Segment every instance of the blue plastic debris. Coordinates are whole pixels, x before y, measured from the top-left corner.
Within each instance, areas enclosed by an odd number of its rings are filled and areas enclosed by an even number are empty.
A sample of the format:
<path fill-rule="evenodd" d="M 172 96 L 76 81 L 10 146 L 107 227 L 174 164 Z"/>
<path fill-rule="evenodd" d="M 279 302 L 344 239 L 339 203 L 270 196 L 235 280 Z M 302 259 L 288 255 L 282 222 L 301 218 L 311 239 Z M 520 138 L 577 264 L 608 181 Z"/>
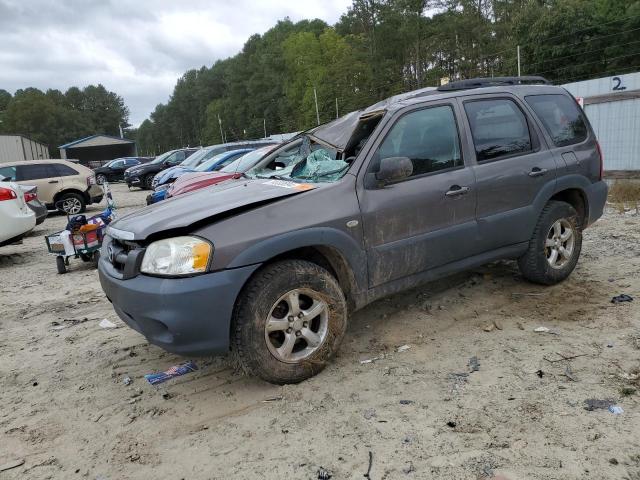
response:
<path fill-rule="evenodd" d="M 610 412 L 616 415 L 619 415 L 623 413 L 624 411 L 622 407 L 615 405 L 611 405 L 608 409 Z"/>
<path fill-rule="evenodd" d="M 164 372 L 159 373 L 147 374 L 143 377 L 152 385 L 155 385 L 166 381 L 172 378 L 179 376 L 198 370 L 196 364 L 190 361 L 185 363 L 181 365 L 174 366 Z"/>

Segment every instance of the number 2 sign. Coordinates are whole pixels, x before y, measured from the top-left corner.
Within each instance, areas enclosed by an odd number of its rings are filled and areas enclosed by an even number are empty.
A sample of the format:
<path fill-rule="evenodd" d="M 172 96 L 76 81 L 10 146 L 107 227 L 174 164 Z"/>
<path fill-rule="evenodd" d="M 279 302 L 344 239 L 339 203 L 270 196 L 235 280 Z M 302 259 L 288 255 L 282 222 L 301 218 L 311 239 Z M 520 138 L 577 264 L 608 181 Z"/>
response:
<path fill-rule="evenodd" d="M 617 77 L 612 77 L 612 90 L 615 91 L 621 91 L 626 90 L 626 86 L 624 86 L 622 78 L 615 76 Z"/>

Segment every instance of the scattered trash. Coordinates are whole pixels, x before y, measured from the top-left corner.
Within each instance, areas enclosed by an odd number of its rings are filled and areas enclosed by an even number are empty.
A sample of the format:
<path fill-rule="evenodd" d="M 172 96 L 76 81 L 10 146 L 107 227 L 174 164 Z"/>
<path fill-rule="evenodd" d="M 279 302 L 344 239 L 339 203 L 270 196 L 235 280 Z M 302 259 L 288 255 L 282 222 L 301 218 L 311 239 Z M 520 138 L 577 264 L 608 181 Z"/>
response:
<path fill-rule="evenodd" d="M 452 421 L 448 421 L 446 424 L 447 426 L 451 428 L 455 428 L 457 424 L 455 423 L 457 422 Z"/>
<path fill-rule="evenodd" d="M 399 347 L 398 347 L 396 351 L 396 352 L 400 353 L 409 350 L 411 347 L 408 345 L 403 345 Z"/>
<path fill-rule="evenodd" d="M 198 370 L 198 368 L 195 363 L 191 362 L 187 362 L 183 364 L 171 367 L 171 368 L 164 372 L 152 374 L 146 374 L 145 379 L 152 385 L 160 384 L 172 378 L 179 376 Z"/>
<path fill-rule="evenodd" d="M 538 377 L 541 378 L 544 376 L 544 372 L 542 370 L 538 370 L 535 372 Z"/>
<path fill-rule="evenodd" d="M 0 472 L 12 469 L 21 466 L 25 463 L 25 459 L 19 459 L 7 463 L 2 465 L 0 465 Z"/>
<path fill-rule="evenodd" d="M 104 319 L 99 322 L 99 326 L 104 329 L 110 329 L 117 328 L 117 325 L 107 319 Z"/>
<path fill-rule="evenodd" d="M 558 352 L 554 352 L 560 357 L 556 359 L 550 359 L 545 356 L 544 355 L 543 359 L 550 363 L 554 363 L 567 360 L 567 361 L 570 360 L 584 356 L 588 356 L 588 354 L 566 355 L 562 353 Z"/>
<path fill-rule="evenodd" d="M 609 409 L 610 406 L 615 405 L 615 400 L 609 399 L 588 399 L 584 401 L 585 406 L 585 410 L 589 411 L 593 411 L 597 409 Z"/>
<path fill-rule="evenodd" d="M 361 359 L 360 364 L 367 364 L 372 363 L 378 360 L 384 359 L 384 355 L 376 357 L 375 357 L 368 359 L 362 360 Z"/>
<path fill-rule="evenodd" d="M 277 397 L 273 397 L 267 398 L 261 401 L 264 403 L 274 402 L 283 400 L 284 397 L 282 396 L 275 396 Z"/>
<path fill-rule="evenodd" d="M 613 413 L 611 414 L 619 415 L 623 413 L 624 413 L 624 411 L 622 407 L 615 405 L 610 405 L 608 408 L 609 412 Z"/>
<path fill-rule="evenodd" d="M 34 387 L 38 386 L 38 382 L 36 381 L 32 383 L 33 388 Z"/>
<path fill-rule="evenodd" d="M 365 410 L 363 413 L 364 418 L 368 420 L 377 416 L 376 410 L 372 408 Z"/>
<path fill-rule="evenodd" d="M 413 403 L 413 401 L 411 400 L 401 400 L 398 402 L 402 405 L 408 405 Z"/>
<path fill-rule="evenodd" d="M 550 332 L 550 329 L 546 327 L 542 326 L 541 326 L 534 329 L 534 332 L 539 333 L 546 333 Z"/>
<path fill-rule="evenodd" d="M 478 360 L 477 356 L 472 356 L 469 360 L 468 364 L 470 368 L 470 371 L 473 372 L 479 371 L 480 367 L 480 364 Z"/>
<path fill-rule="evenodd" d="M 484 326 L 483 329 L 486 332 L 490 332 L 494 330 L 495 329 L 495 325 L 492 323 L 491 323 Z"/>
<path fill-rule="evenodd" d="M 612 298 L 611 303 L 617 304 L 618 303 L 629 302 L 633 301 L 633 297 L 629 295 L 625 294 L 621 294 Z"/>
<path fill-rule="evenodd" d="M 607 348 L 612 348 L 614 347 L 613 343 L 607 343 Z"/>
<path fill-rule="evenodd" d="M 132 383 L 132 379 L 130 377 L 126 376 L 123 380 L 124 385 L 127 386 L 131 384 Z"/>
<path fill-rule="evenodd" d="M 373 461 L 373 452 L 371 451 L 369 451 L 369 462 L 367 471 L 364 475 L 365 478 L 369 479 L 371 478 L 370 475 L 372 467 Z"/>
<path fill-rule="evenodd" d="M 318 480 L 329 480 L 331 479 L 333 475 L 327 470 L 322 467 L 319 467 L 317 474 L 317 476 Z"/>

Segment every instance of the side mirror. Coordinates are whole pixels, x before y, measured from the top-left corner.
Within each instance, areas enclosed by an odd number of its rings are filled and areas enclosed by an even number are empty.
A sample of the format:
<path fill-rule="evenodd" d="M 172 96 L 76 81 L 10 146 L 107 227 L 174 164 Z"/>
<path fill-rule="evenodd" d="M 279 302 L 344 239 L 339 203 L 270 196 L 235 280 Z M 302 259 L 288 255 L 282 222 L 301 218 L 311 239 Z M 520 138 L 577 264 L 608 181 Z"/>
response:
<path fill-rule="evenodd" d="M 407 157 L 389 157 L 381 159 L 380 166 L 379 170 L 375 175 L 376 180 L 384 184 L 410 177 L 413 171 L 413 165 L 411 160 Z"/>

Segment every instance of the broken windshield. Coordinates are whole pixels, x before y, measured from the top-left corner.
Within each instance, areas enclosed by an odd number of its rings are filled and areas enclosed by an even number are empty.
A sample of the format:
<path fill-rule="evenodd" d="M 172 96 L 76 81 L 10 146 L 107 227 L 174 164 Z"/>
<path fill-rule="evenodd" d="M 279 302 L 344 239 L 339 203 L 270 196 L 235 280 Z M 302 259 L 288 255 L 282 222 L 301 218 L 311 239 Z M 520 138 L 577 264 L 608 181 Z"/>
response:
<path fill-rule="evenodd" d="M 276 153 L 266 164 L 260 164 L 245 173 L 250 178 L 272 178 L 304 182 L 333 182 L 341 178 L 347 171 L 349 164 L 340 158 L 337 150 L 313 141 L 310 137 L 306 136 L 301 139 L 289 145 L 289 147 Z"/>

